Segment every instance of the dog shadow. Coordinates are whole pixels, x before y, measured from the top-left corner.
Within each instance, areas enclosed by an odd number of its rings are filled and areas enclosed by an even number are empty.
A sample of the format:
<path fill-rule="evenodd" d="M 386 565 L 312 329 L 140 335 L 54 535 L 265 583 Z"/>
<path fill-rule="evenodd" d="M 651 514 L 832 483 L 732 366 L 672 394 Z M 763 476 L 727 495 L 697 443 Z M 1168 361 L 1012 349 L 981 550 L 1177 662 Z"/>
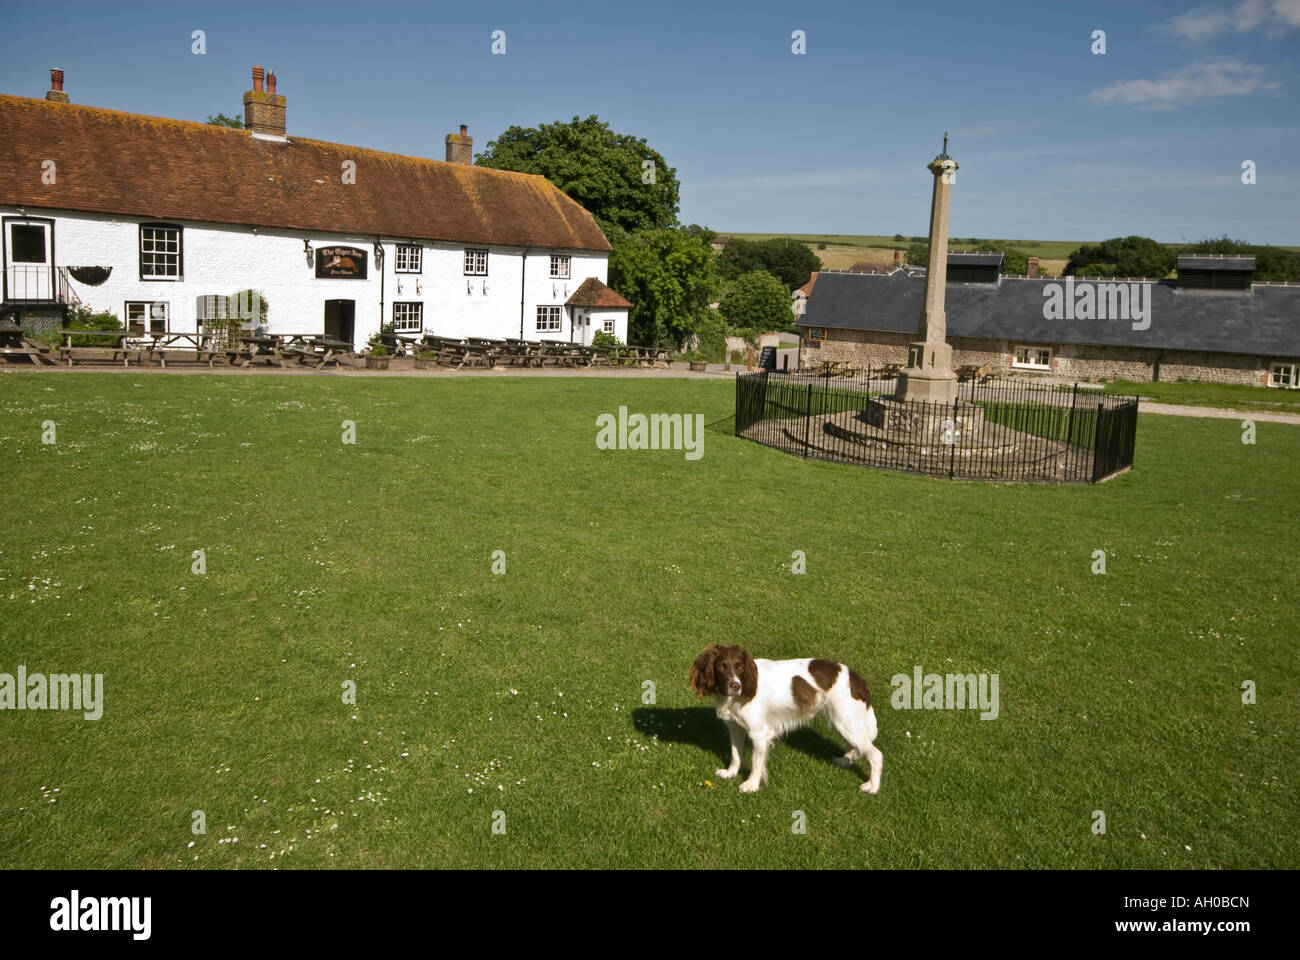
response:
<path fill-rule="evenodd" d="M 632 721 L 635 728 L 642 733 L 656 736 L 661 741 L 693 745 L 717 757 L 721 766 L 726 766 L 730 759 L 730 739 L 725 724 L 719 720 L 714 709 L 706 707 L 670 708 L 646 707 L 632 710 Z M 829 765 L 847 752 L 848 746 L 830 739 L 811 726 L 803 726 L 780 738 L 782 742 L 818 761 Z M 743 768 L 748 770 L 752 744 L 747 738 L 743 754 Z M 851 768 L 864 783 L 869 779 L 855 763 Z"/>

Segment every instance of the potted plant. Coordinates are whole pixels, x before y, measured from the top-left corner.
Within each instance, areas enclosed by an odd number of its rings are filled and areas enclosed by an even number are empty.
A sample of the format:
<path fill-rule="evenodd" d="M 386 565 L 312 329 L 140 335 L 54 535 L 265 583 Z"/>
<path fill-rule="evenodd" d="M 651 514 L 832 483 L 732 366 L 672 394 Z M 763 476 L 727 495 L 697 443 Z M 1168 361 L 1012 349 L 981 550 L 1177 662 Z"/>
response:
<path fill-rule="evenodd" d="M 421 350 L 416 355 L 414 365 L 416 369 L 432 369 L 436 367 L 437 363 L 437 353 L 429 350 Z"/>
<path fill-rule="evenodd" d="M 707 370 L 707 362 L 703 354 L 697 350 L 687 354 L 690 371 L 703 372 Z"/>
<path fill-rule="evenodd" d="M 385 370 L 389 368 L 389 357 L 387 347 L 376 339 L 370 341 L 369 353 L 365 359 L 365 369 L 380 369 Z"/>

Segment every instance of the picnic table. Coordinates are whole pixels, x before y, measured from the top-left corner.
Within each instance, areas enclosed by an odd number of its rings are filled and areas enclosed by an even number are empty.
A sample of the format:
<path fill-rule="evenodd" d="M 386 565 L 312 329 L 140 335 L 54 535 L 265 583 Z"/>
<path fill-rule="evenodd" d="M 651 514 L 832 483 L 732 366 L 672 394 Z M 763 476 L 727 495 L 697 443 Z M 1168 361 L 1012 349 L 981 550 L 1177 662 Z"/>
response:
<path fill-rule="evenodd" d="M 824 377 L 847 375 L 850 368 L 847 361 L 839 360 L 822 360 L 817 375 Z"/>
<path fill-rule="evenodd" d="M 379 340 L 389 351 L 392 356 L 404 356 L 416 352 L 420 343 L 419 338 L 404 336 L 393 333 L 382 332 L 377 335 Z"/>
<path fill-rule="evenodd" d="M 282 353 L 282 342 L 275 336 L 240 336 L 237 342 L 243 346 L 237 347 L 232 345 L 225 348 L 225 352 L 232 366 L 237 364 L 242 368 L 247 368 L 260 359 L 270 365 L 284 366 L 284 357 Z"/>
<path fill-rule="evenodd" d="M 43 362 L 54 363 L 52 359 L 46 355 L 51 351 L 49 347 L 30 340 L 25 337 L 25 332 L 21 325 L 6 319 L 0 321 L 0 356 L 18 356 L 25 357 L 34 365 Z"/>
<path fill-rule="evenodd" d="M 667 367 L 672 367 L 668 348 L 626 345 L 608 347 L 610 364 L 621 365 L 652 366 L 661 362 Z"/>
<path fill-rule="evenodd" d="M 279 352 L 282 358 L 293 358 L 299 362 L 314 365 L 316 369 L 322 369 L 328 362 L 337 366 L 345 362 L 355 367 L 353 344 L 349 342 L 326 337 L 320 334 L 280 334 L 281 345 Z"/>
<path fill-rule="evenodd" d="M 881 371 L 881 379 L 887 379 L 896 378 L 901 372 L 904 366 L 902 363 L 887 363 L 882 366 Z"/>
<path fill-rule="evenodd" d="M 126 341 L 137 336 L 128 330 L 93 330 L 61 328 L 55 332 L 63 336 L 63 343 L 58 349 L 61 360 L 66 360 L 69 367 L 73 364 L 74 359 L 103 359 L 103 350 L 110 350 L 113 362 L 121 355 L 124 367 L 129 367 L 129 356 L 133 349 Z M 118 343 L 114 346 L 73 346 L 72 341 L 73 336 L 93 336 L 107 339 L 115 338 Z M 138 348 L 134 350 L 139 363 L 140 354 Z"/>
<path fill-rule="evenodd" d="M 214 357 L 220 352 L 214 348 L 213 334 L 200 332 L 154 332 L 149 334 L 135 335 L 135 339 L 140 342 L 150 361 L 157 360 L 161 366 L 165 368 L 168 353 L 194 350 L 196 363 L 206 361 L 211 369 Z"/>
<path fill-rule="evenodd" d="M 970 364 L 960 365 L 957 370 L 958 380 L 961 381 L 971 380 L 984 377 L 987 373 L 990 365 L 986 364 Z"/>

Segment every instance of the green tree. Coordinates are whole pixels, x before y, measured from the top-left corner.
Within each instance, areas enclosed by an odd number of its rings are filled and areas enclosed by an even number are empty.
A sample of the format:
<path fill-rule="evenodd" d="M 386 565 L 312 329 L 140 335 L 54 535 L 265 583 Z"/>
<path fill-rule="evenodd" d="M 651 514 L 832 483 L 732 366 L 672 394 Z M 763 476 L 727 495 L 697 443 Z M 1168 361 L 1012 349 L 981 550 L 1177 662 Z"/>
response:
<path fill-rule="evenodd" d="M 244 125 L 242 119 L 235 117 L 228 117 L 221 112 L 215 116 L 209 115 L 206 122 L 211 125 L 216 125 L 239 129 L 243 129 Z"/>
<path fill-rule="evenodd" d="M 474 158 L 478 166 L 541 175 L 592 213 L 607 235 L 613 227 L 625 230 L 675 228 L 679 204 L 679 185 L 674 168 L 669 167 L 662 155 L 648 146 L 645 139 L 616 133 L 594 115 L 587 118 L 528 127 L 511 126 Z"/>
<path fill-rule="evenodd" d="M 775 238 L 759 241 L 736 238 L 728 241 L 718 259 L 718 272 L 725 280 L 733 280 L 745 274 L 763 270 L 776 277 L 787 287 L 787 293 L 807 283 L 812 273 L 821 269 L 821 260 L 805 243 L 791 238 Z"/>
<path fill-rule="evenodd" d="M 794 329 L 794 320 L 789 291 L 780 279 L 765 271 L 759 270 L 742 275 L 734 280 L 729 291 L 720 304 L 720 310 L 726 322 L 733 327 L 746 332 L 747 339 L 760 332 Z"/>
<path fill-rule="evenodd" d="M 1097 275 L 1142 278 L 1163 278 L 1175 267 L 1177 254 L 1174 249 L 1162 245 L 1151 239 L 1139 236 L 1108 239 L 1097 245 L 1083 245 L 1071 253 L 1064 271 L 1064 275 Z M 1098 268 L 1110 268 L 1110 273 Z"/>
<path fill-rule="evenodd" d="M 633 303 L 629 319 L 629 343 L 659 346 L 679 346 L 687 336 L 695 332 L 708 313 L 717 280 L 712 249 L 701 237 L 681 229 L 643 230 L 631 233 L 615 228 L 608 231 L 612 247 L 609 265 L 610 285 Z"/>
<path fill-rule="evenodd" d="M 905 258 L 907 263 L 916 266 L 928 266 L 929 258 L 929 242 L 912 242 L 908 247 L 906 251 Z"/>

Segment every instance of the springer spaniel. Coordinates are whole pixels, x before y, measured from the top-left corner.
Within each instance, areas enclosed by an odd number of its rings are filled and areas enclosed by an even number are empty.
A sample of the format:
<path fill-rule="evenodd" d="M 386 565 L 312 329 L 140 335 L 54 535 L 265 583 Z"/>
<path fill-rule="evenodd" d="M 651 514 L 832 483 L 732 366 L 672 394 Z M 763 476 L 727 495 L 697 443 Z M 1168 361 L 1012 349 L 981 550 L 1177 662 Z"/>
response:
<path fill-rule="evenodd" d="M 767 780 L 766 761 L 771 741 L 804 724 L 823 711 L 852 748 L 834 763 L 848 768 L 859 755 L 865 755 L 870 765 L 870 778 L 859 789 L 872 795 L 879 791 L 883 756 L 873 743 L 879 732 L 865 681 L 845 665 L 822 659 L 770 660 L 754 659 L 741 647 L 712 645 L 699 655 L 690 669 L 689 684 L 701 697 L 712 695 L 718 717 L 726 723 L 731 741 L 731 765 L 715 772 L 719 778 L 730 779 L 739 773 L 746 734 L 754 741 L 751 775 L 739 786 L 742 793 L 753 793 Z"/>

